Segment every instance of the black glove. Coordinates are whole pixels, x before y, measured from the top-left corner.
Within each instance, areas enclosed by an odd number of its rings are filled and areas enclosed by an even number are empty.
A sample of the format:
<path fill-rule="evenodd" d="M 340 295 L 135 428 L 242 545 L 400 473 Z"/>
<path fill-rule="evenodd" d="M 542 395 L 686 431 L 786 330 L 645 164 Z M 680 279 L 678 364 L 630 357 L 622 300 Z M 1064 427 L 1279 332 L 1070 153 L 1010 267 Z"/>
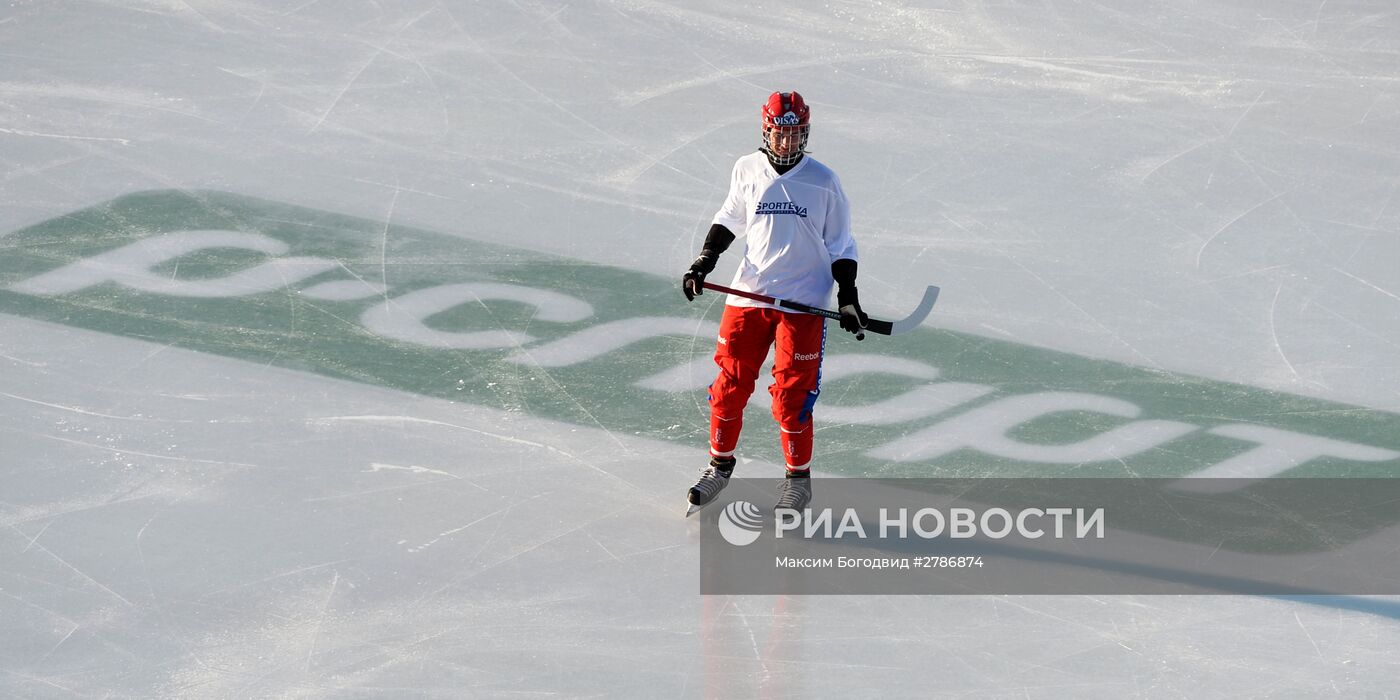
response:
<path fill-rule="evenodd" d="M 710 254 L 710 251 L 703 251 L 695 260 L 682 278 L 682 288 L 687 300 L 690 301 L 703 293 L 703 283 L 707 275 L 714 270 L 717 262 L 717 256 Z"/>
<path fill-rule="evenodd" d="M 832 275 L 837 285 L 838 308 L 841 315 L 839 322 L 842 329 L 855 334 L 857 340 L 863 340 L 864 335 L 862 331 L 868 324 L 869 318 L 860 307 L 855 281 L 857 274 L 857 262 L 852 259 L 838 259 L 831 264 Z"/>
<path fill-rule="evenodd" d="M 858 340 L 862 340 L 864 336 L 862 331 L 868 325 L 869 317 L 860 307 L 857 288 L 852 286 L 839 286 L 837 295 L 839 311 L 841 315 L 839 322 L 841 328 L 846 331 L 855 334 Z"/>
<path fill-rule="evenodd" d="M 714 270 L 719 256 L 735 239 L 734 234 L 721 224 L 712 224 L 708 232 L 700 254 L 694 261 L 682 278 L 682 290 L 689 302 L 703 293 L 703 283 L 707 275 Z"/>

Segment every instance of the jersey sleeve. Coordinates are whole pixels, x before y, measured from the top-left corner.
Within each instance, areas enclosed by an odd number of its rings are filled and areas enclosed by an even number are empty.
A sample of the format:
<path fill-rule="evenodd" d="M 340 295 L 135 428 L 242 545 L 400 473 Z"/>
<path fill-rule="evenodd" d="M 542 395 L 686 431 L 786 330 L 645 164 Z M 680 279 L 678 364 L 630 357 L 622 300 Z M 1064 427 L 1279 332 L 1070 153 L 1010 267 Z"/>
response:
<path fill-rule="evenodd" d="M 825 225 L 822 236 L 831 260 L 847 259 L 859 261 L 856 242 L 851 232 L 851 217 L 849 203 L 838 179 L 832 174 L 831 191 L 828 198 Z"/>
<path fill-rule="evenodd" d="M 726 198 L 712 220 L 712 224 L 718 224 L 727 228 L 737 237 L 743 236 L 747 229 L 747 209 L 743 196 L 743 189 L 741 173 L 741 164 L 736 162 L 732 172 L 729 190 Z"/>

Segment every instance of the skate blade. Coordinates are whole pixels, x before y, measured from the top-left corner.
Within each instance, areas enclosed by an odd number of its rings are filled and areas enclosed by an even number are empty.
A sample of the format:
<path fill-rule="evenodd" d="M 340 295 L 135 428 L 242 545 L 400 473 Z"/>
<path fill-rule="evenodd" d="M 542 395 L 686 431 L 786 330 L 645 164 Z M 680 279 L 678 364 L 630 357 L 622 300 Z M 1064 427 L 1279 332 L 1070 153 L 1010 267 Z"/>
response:
<path fill-rule="evenodd" d="M 703 509 L 707 504 L 703 505 L 699 505 L 688 503 L 687 506 L 687 510 L 684 517 L 688 518 L 695 513 Z"/>

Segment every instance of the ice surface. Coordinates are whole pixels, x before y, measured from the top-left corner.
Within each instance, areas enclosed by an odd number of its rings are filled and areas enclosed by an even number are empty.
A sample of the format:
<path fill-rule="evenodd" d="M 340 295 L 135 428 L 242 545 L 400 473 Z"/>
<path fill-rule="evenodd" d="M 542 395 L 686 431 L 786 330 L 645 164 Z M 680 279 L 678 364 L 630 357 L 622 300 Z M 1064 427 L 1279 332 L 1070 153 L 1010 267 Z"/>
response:
<path fill-rule="evenodd" d="M 1400 411 L 1400 63 L 1400 15 L 1391 2 L 861 3 L 256 2 L 228 0 L 50 3 L 14 0 L 0 9 L 0 235 L 141 189 L 215 189 L 490 241 L 671 277 L 692 259 L 736 157 L 757 145 L 757 106 L 771 89 L 799 89 L 814 106 L 813 153 L 840 173 L 853 204 L 865 306 L 897 316 L 926 283 L 944 288 L 928 326 L 1388 411 Z M 1294 600 L 1211 597 L 700 598 L 695 531 L 677 513 L 704 450 L 439 400 L 5 315 L 0 318 L 0 621 L 0 694 L 18 696 L 496 696 L 1008 695 L 1042 697 L 1393 693 L 1400 614 L 1388 599 Z"/>
<path fill-rule="evenodd" d="M 1388 692 L 1400 669 L 1389 649 L 1400 643 L 1399 610 L 1384 600 L 1326 599 L 1309 603 L 1227 596 L 867 597 L 697 596 L 697 521 L 681 519 L 679 496 L 704 452 L 139 342 L 6 316 L 4 409 L 5 463 L 0 610 L 9 630 L 0 651 L 5 695 L 228 697 L 382 695 L 708 697 L 975 694 L 1094 697 Z M 750 463 L 744 469 L 777 474 L 777 466 Z"/>

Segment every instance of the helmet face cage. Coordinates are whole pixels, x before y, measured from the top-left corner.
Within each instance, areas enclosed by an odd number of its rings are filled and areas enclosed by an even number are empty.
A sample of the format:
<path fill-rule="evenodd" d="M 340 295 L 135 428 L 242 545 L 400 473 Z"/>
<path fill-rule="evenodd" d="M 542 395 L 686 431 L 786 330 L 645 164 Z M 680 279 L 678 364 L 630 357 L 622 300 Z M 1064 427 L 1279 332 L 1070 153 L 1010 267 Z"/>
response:
<path fill-rule="evenodd" d="M 793 127 L 764 127 L 763 132 L 763 145 L 761 149 L 773 163 L 780 165 L 789 165 L 797 162 L 805 154 L 810 128 L 809 124 Z M 786 154 L 779 154 L 773 147 L 775 138 L 786 137 L 789 145 Z"/>
<path fill-rule="evenodd" d="M 761 149 L 775 165 L 790 165 L 800 160 L 805 152 L 810 128 L 810 110 L 801 95 L 795 92 L 773 92 L 761 109 L 763 143 Z M 775 141 L 784 140 L 785 153 L 779 153 L 775 148 Z"/>

